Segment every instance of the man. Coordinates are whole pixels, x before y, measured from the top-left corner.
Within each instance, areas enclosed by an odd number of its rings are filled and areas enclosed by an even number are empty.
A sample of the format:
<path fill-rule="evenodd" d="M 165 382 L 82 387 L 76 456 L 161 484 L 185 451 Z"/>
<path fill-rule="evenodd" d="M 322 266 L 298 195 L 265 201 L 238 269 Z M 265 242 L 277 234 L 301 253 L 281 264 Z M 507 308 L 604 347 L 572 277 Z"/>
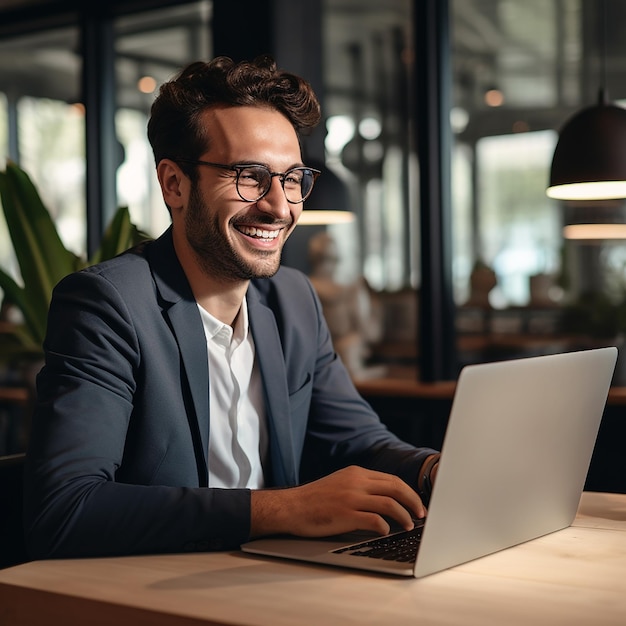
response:
<path fill-rule="evenodd" d="M 286 532 L 304 536 L 323 536 L 356 529 L 387 533 L 390 519 L 407 528 L 426 511 L 416 490 L 427 488 L 437 456 L 434 450 L 413 448 L 390 434 L 355 390 L 342 363 L 335 354 L 319 302 L 308 280 L 297 271 L 279 266 L 281 250 L 298 219 L 318 173 L 302 163 L 299 136 L 319 122 L 319 105 L 307 82 L 277 69 L 271 58 L 239 64 L 222 57 L 208 63 L 195 62 L 162 88 L 153 105 L 148 130 L 164 200 L 173 224 L 160 238 L 65 279 L 55 289 L 49 315 L 45 365 L 38 378 L 38 397 L 26 467 L 25 518 L 27 543 L 34 558 L 229 549 L 260 535 Z"/>

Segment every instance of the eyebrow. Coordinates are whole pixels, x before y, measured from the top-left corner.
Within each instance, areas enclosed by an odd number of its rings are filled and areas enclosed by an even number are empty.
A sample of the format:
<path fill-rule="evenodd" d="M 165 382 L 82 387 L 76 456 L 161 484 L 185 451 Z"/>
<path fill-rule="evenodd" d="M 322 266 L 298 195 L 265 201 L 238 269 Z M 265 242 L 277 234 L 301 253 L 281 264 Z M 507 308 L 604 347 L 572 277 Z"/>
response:
<path fill-rule="evenodd" d="M 240 160 L 242 161 L 235 162 L 230 165 L 235 166 L 258 165 L 265 167 L 272 172 L 274 171 L 270 165 L 259 161 L 249 160 Z M 295 168 L 310 167 L 301 162 L 298 162 L 289 166 L 283 171 L 287 172 Z"/>

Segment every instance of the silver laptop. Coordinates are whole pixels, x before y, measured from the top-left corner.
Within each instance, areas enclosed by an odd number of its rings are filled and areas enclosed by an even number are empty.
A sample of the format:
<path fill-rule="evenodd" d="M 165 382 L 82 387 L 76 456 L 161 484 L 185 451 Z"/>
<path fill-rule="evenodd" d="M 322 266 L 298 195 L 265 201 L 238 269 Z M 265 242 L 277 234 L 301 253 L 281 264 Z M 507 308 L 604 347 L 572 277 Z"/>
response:
<path fill-rule="evenodd" d="M 584 485 L 617 358 L 617 348 L 611 347 L 560 354 L 465 366 L 459 377 L 442 449 L 441 459 L 427 517 L 422 527 L 408 534 L 403 532 L 377 538 L 358 533 L 348 536 L 314 539 L 281 536 L 255 540 L 242 545 L 244 552 L 408 576 L 422 577 L 567 527 L 574 521 Z M 405 542 L 404 555 L 399 561 L 380 557 L 387 548 L 373 547 L 368 542 L 376 538 L 389 543 L 391 538 Z"/>

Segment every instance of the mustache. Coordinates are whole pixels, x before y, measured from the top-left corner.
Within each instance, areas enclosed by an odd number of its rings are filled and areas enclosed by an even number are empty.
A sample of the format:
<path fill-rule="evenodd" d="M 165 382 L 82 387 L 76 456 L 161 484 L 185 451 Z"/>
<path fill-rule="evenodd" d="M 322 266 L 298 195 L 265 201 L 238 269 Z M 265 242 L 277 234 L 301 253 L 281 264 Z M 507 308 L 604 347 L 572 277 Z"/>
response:
<path fill-rule="evenodd" d="M 266 213 L 258 212 L 249 212 L 245 214 L 233 216 L 230 221 L 233 226 L 254 224 L 288 228 L 294 223 L 294 219 L 276 219 Z"/>

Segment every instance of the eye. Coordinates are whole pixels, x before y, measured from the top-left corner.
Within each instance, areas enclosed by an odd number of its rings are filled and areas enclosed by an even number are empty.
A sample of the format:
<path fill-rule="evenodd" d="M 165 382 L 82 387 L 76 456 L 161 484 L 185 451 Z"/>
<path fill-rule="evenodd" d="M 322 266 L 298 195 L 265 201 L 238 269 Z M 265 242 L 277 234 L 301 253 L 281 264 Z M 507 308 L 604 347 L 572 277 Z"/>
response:
<path fill-rule="evenodd" d="M 247 167 L 240 170 L 239 179 L 240 184 L 247 187 L 263 187 L 268 176 L 268 172 L 264 168 L 258 167 Z"/>
<path fill-rule="evenodd" d="M 284 183 L 286 186 L 299 188 L 302 185 L 303 173 L 301 170 L 291 170 L 285 174 Z"/>

